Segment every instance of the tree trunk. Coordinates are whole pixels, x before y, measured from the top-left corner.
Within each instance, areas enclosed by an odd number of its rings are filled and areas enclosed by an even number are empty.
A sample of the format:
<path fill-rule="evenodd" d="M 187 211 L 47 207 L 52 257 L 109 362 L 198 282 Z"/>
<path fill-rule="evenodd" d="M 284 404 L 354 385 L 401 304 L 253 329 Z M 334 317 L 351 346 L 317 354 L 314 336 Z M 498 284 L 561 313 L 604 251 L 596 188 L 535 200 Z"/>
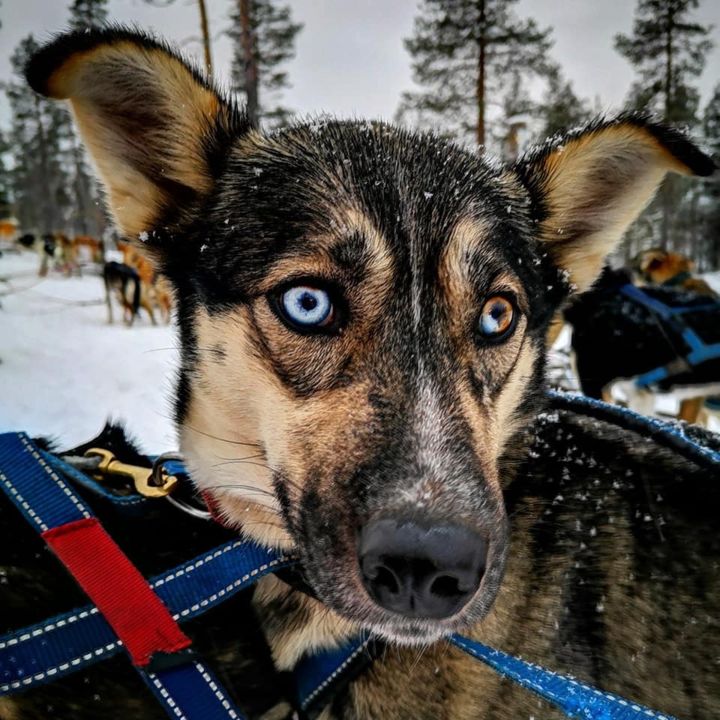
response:
<path fill-rule="evenodd" d="M 244 71 L 244 80 L 247 102 L 247 114 L 249 122 L 254 126 L 259 125 L 258 73 L 254 31 L 252 27 L 252 0 L 238 0 L 240 12 L 241 30 L 241 44 L 243 53 Z"/>
<path fill-rule="evenodd" d="M 478 114 L 477 125 L 477 142 L 483 152 L 486 140 L 485 119 L 485 95 L 486 73 L 486 9 L 485 0 L 478 0 L 478 8 L 479 14 L 478 23 L 479 25 L 477 38 L 479 54 L 478 55 L 478 70 L 476 92 Z"/>
<path fill-rule="evenodd" d="M 698 208 L 702 184 L 692 185 L 689 216 L 689 234 L 688 238 L 689 244 L 687 256 L 693 258 L 697 262 L 699 271 L 705 271 L 704 256 L 704 248 L 702 248 L 698 231 L 700 223 Z"/>
<path fill-rule="evenodd" d="M 665 99 L 664 118 L 665 122 L 671 122 L 673 113 L 672 102 L 673 72 L 673 46 L 674 16 L 672 8 L 668 4 L 666 21 L 665 56 L 665 67 L 664 90 Z M 667 177 L 661 186 L 660 197 L 662 214 L 661 223 L 661 248 L 667 250 L 670 243 L 671 203 L 672 202 L 670 182 Z"/>
<path fill-rule="evenodd" d="M 212 75 L 213 68 L 212 67 L 211 45 L 206 0 L 198 0 L 200 15 L 201 32 L 202 36 L 204 51 L 205 65 L 208 76 Z"/>
<path fill-rule="evenodd" d="M 87 180 L 84 175 L 82 150 L 78 143 L 77 138 L 73 135 L 72 141 L 73 145 L 73 149 L 72 154 L 75 167 L 75 180 L 76 210 L 77 214 L 73 229 L 81 235 L 88 235 L 88 204 L 87 202 L 89 194 L 86 184 Z"/>
<path fill-rule="evenodd" d="M 34 108 L 39 142 L 39 146 L 38 150 L 40 158 L 41 171 L 43 176 L 40 180 L 42 187 L 38 188 L 38 196 L 39 204 L 42 208 L 42 221 L 44 225 L 43 233 L 51 233 L 56 230 L 55 223 L 56 216 L 54 204 L 56 200 L 50 180 L 50 174 L 47 143 L 47 138 L 42 120 L 39 96 L 34 94 Z"/>

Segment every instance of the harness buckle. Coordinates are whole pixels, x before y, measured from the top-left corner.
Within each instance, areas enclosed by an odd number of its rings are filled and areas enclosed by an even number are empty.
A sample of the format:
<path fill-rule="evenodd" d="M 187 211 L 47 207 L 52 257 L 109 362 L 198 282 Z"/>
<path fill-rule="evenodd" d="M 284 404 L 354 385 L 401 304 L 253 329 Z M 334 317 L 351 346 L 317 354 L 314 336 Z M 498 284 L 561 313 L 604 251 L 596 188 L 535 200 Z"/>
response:
<path fill-rule="evenodd" d="M 177 477 L 168 473 L 160 464 L 152 468 L 143 467 L 120 462 L 111 451 L 101 448 L 90 448 L 84 453 L 88 457 L 99 457 L 100 461 L 96 471 L 101 476 L 120 476 L 132 479 L 136 492 L 145 497 L 152 498 L 159 498 L 168 496 L 174 489 L 178 482 Z"/>

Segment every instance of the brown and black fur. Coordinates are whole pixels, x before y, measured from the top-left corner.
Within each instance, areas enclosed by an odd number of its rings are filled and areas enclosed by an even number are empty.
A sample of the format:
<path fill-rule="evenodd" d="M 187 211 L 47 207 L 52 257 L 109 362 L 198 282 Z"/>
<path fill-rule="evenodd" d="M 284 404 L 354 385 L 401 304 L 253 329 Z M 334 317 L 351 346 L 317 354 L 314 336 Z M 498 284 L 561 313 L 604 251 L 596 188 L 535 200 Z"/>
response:
<path fill-rule="evenodd" d="M 141 280 L 136 270 L 126 264 L 113 261 L 108 261 L 103 268 L 103 278 L 105 289 L 106 306 L 108 311 L 108 323 L 113 324 L 112 296 L 114 295 L 122 310 L 123 322 L 130 327 L 139 313 L 141 294 Z"/>
<path fill-rule="evenodd" d="M 165 45 L 122 29 L 63 35 L 33 58 L 27 76 L 36 91 L 68 100 L 108 190 L 109 205 L 122 232 L 140 240 L 175 287 L 183 353 L 175 408 L 182 446 L 197 486 L 211 493 L 228 523 L 261 542 L 297 552 L 315 600 L 272 578 L 260 584 L 253 598 L 277 671 L 291 670 L 303 652 L 330 644 L 365 626 L 392 644 L 382 658 L 325 711 L 323 718 L 487 718 L 556 717 L 530 697 L 445 645 L 442 636 L 457 630 L 677 714 L 710 719 L 718 689 L 707 635 L 717 635 L 717 548 L 697 507 L 669 502 L 679 534 L 667 547 L 658 533 L 647 534 L 640 503 L 656 502 L 643 479 L 626 485 L 616 466 L 618 448 L 571 422 L 552 428 L 604 447 L 612 467 L 606 473 L 569 473 L 567 498 L 555 458 L 542 458 L 542 444 L 527 462 L 527 428 L 543 404 L 544 339 L 551 319 L 573 288 L 588 288 L 625 229 L 649 200 L 666 171 L 708 175 L 714 165 L 681 134 L 635 114 L 601 121 L 530 154 L 513 166 L 498 166 L 443 140 L 378 123 L 317 120 L 267 135 L 249 126 L 243 115 Z M 363 588 L 357 558 L 357 533 L 378 516 L 419 519 L 428 526 L 451 521 L 484 536 L 490 548 L 484 578 L 470 602 L 445 620 L 412 619 L 381 609 Z M 303 281 L 321 284 L 335 297 L 335 324 L 325 333 L 295 333 L 277 310 L 282 288 Z M 486 342 L 476 329 L 484 300 L 501 294 L 515 307 L 515 328 L 502 343 Z M 692 568 L 698 585 L 677 577 Z M 697 565 L 701 550 L 716 566 Z M 640 473 L 630 457 L 622 467 Z M 686 622 L 691 611 L 703 627 Z"/>

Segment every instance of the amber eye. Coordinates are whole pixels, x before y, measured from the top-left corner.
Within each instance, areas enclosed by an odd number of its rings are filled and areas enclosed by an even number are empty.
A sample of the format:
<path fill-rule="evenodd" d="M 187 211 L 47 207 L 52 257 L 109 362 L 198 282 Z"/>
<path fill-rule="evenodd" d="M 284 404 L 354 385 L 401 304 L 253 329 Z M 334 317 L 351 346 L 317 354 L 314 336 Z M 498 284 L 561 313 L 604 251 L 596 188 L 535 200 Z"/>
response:
<path fill-rule="evenodd" d="M 504 296 L 498 295 L 487 299 L 482 308 L 479 321 L 479 333 L 484 340 L 499 341 L 510 335 L 516 325 L 516 314 L 514 306 L 510 299 Z"/>

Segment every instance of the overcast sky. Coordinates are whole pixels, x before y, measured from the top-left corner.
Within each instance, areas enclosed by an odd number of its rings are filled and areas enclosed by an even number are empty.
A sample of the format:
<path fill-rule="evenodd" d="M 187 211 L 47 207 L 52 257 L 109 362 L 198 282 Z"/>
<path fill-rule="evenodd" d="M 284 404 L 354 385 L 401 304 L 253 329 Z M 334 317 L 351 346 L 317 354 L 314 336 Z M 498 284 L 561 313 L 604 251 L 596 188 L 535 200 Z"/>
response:
<path fill-rule="evenodd" d="M 295 20 L 306 24 L 297 41 L 297 57 L 288 65 L 292 88 L 286 92 L 284 104 L 302 113 L 330 112 L 336 115 L 392 118 L 402 91 L 411 88 L 410 60 L 401 41 L 410 34 L 417 0 L 289 0 Z M 614 34 L 631 30 L 635 3 L 630 0 L 519 0 L 518 14 L 531 15 L 541 24 L 555 27 L 553 55 L 573 82 L 577 94 L 599 101 L 604 109 L 620 106 L 633 78 L 631 68 L 612 48 Z M 41 40 L 66 26 L 68 0 L 3 0 L 0 9 L 0 81 L 10 78 L 9 56 L 20 39 L 31 32 Z M 171 8 L 154 8 L 138 0 L 110 0 L 111 19 L 153 29 L 183 45 L 186 51 L 199 57 L 197 1 L 177 0 Z M 218 77 L 227 77 L 231 52 L 229 43 L 223 34 L 234 0 L 209 0 L 211 33 L 215 38 L 213 53 Z M 720 46 L 720 0 L 702 0 L 697 16 L 701 22 L 714 24 L 713 39 Z M 704 100 L 720 80 L 720 49 L 713 50 L 700 84 Z M 0 123 L 6 126 L 8 115 L 4 99 L 0 108 Z"/>

